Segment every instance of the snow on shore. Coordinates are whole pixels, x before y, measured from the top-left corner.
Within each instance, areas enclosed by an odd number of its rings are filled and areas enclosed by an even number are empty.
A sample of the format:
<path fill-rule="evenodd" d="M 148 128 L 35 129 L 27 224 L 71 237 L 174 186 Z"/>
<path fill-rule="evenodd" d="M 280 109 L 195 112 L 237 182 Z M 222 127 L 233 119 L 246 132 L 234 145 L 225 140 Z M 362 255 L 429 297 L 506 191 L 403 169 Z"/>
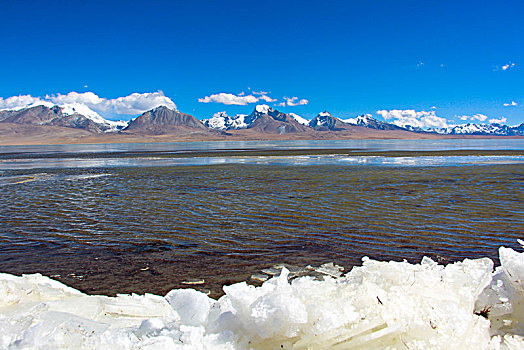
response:
<path fill-rule="evenodd" d="M 336 277 L 337 273 L 319 280 L 308 276 L 288 280 L 288 272 L 284 267 L 279 275 L 265 282 L 258 288 L 244 282 L 224 287 L 225 295 L 216 301 L 193 289 L 172 290 L 165 297 L 148 294 L 144 295 L 90 296 L 39 274 L 16 276 L 0 273 L 0 349 L 62 348 L 77 349 L 294 349 L 321 348 L 346 349 L 519 349 L 524 348 L 524 254 L 502 246 L 499 250 L 501 265 L 493 271 L 493 262 L 487 258 L 459 262 L 443 266 L 426 257 L 418 265 L 405 262 L 381 262 L 364 258 L 362 266 L 354 268 L 344 276 Z"/>

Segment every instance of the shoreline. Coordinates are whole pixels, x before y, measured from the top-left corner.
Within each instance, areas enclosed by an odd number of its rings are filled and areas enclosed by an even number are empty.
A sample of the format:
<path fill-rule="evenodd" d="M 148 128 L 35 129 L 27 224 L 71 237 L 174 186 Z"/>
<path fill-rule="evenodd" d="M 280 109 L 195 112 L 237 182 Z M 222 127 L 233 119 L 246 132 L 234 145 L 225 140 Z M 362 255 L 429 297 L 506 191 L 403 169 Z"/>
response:
<path fill-rule="evenodd" d="M 21 343 L 27 346 L 41 344 L 41 335 L 46 334 L 46 345 L 74 349 L 79 342 L 97 348 L 118 344 L 125 347 L 181 347 L 188 345 L 192 348 L 298 348 L 325 347 L 347 348 L 352 347 L 435 348 L 436 344 L 458 348 L 475 348 L 498 349 L 524 343 L 520 328 L 524 320 L 520 305 L 523 282 L 515 278 L 523 273 L 524 253 L 500 246 L 499 251 L 501 265 L 496 268 L 490 258 L 466 259 L 445 266 L 427 257 L 416 263 L 381 261 L 363 258 L 361 265 L 343 273 L 337 265 L 328 264 L 309 269 L 309 273 L 302 275 L 289 271 L 286 267 L 274 268 L 267 280 L 257 287 L 242 282 L 223 286 L 224 295 L 216 299 L 192 288 L 191 283 L 182 289 L 172 289 L 163 296 L 154 294 L 122 294 L 112 297 L 101 295 L 88 295 L 50 278 L 37 274 L 17 276 L 0 272 L 0 307 L 4 322 L 0 322 L 3 335 L 0 344 L 7 347 Z"/>
<path fill-rule="evenodd" d="M 408 150 L 404 151 L 394 150 L 365 150 L 357 148 L 304 148 L 282 149 L 260 149 L 240 148 L 238 149 L 224 150 L 220 149 L 203 151 L 201 150 L 178 150 L 174 152 L 166 150 L 111 151 L 77 152 L 27 153 L 20 152 L 6 153 L 0 153 L 0 159 L 34 159 L 57 158 L 55 159 L 68 158 L 88 159 L 97 158 L 112 158 L 116 157 L 124 159 L 129 158 L 140 158 L 145 156 L 158 158 L 173 159 L 202 158 L 274 157 L 313 156 L 332 156 L 371 157 L 430 157 L 471 156 L 524 156 L 524 149 L 492 150 L 461 149 L 455 150 Z"/>
<path fill-rule="evenodd" d="M 82 130 L 60 127 L 28 126 L 15 124 L 11 125 L 0 124 L 0 146 L 76 145 L 144 143 L 215 142 L 256 141 L 308 141 L 327 140 L 331 141 L 350 140 L 422 140 L 459 139 L 524 139 L 524 136 L 473 135 L 449 135 L 426 133 L 418 133 L 406 131 L 391 131 L 370 129 L 358 127 L 364 129 L 357 133 L 338 131 L 325 131 L 313 133 L 277 134 L 267 134 L 255 132 L 249 129 L 237 130 L 223 134 L 215 132 L 204 133 L 199 132 L 184 134 L 164 134 L 156 135 L 148 134 L 114 133 L 95 134 Z"/>

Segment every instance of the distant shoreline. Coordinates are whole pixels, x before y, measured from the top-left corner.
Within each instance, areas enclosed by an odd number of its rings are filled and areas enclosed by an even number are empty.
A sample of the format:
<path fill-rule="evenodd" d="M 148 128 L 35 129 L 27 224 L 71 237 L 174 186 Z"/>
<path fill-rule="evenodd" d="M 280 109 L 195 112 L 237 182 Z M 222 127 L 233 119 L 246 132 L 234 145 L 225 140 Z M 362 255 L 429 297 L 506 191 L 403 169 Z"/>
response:
<path fill-rule="evenodd" d="M 426 133 L 402 132 L 378 130 L 367 132 L 352 133 L 327 131 L 310 134 L 293 133 L 280 135 L 276 134 L 267 134 L 252 132 L 248 130 L 239 130 L 225 134 L 196 132 L 183 135 L 177 134 L 149 135 L 142 135 L 127 133 L 115 133 L 95 134 L 82 130 L 59 127 L 44 127 L 28 126 L 0 124 L 0 146 L 58 145 L 77 144 L 111 144 L 134 143 L 198 142 L 229 141 L 281 141 L 302 140 L 306 141 L 323 140 L 393 140 L 456 139 L 524 139 L 524 136 L 469 135 L 445 135 Z"/>
<path fill-rule="evenodd" d="M 484 150 L 468 149 L 446 150 L 366 150 L 354 148 L 305 148 L 283 149 L 257 149 L 205 150 L 181 150 L 174 153 L 170 151 L 157 151 L 153 150 L 141 151 L 93 152 L 68 152 L 66 153 L 56 152 L 37 154 L 32 152 L 27 154 L 23 153 L 6 153 L 3 158 L 10 159 L 14 159 L 69 158 L 73 157 L 77 159 L 106 158 L 141 158 L 145 156 L 151 156 L 168 159 L 184 158 L 229 157 L 233 158 L 238 157 L 246 158 L 253 157 L 283 157 L 306 156 L 326 156 L 345 155 L 355 157 L 424 157 L 455 156 L 524 156 L 524 150 L 512 149 L 514 150 Z"/>

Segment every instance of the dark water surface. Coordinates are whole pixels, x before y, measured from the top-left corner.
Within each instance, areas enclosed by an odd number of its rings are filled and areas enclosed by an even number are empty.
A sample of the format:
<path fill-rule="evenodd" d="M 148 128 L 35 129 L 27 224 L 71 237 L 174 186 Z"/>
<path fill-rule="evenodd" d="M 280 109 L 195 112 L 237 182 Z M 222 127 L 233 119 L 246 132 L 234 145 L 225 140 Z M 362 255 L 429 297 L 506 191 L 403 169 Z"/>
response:
<path fill-rule="evenodd" d="M 486 157 L 458 165 L 440 160 L 439 167 L 424 163 L 387 165 L 344 162 L 298 164 L 234 163 L 218 165 L 198 165 L 55 167 L 4 169 L 0 182 L 0 271 L 17 274 L 39 272 L 53 277 L 86 292 L 109 294 L 130 292 L 162 294 L 173 288 L 189 286 L 181 282 L 204 279 L 204 284 L 190 287 L 211 290 L 215 296 L 223 284 L 246 280 L 249 276 L 275 264 L 284 264 L 301 267 L 329 262 L 334 262 L 347 268 L 359 264 L 362 257 L 416 261 L 426 255 L 445 263 L 466 258 L 489 257 L 495 259 L 499 245 L 517 247 L 516 239 L 524 236 L 524 166 L 518 159 L 505 163 L 503 158 Z"/>

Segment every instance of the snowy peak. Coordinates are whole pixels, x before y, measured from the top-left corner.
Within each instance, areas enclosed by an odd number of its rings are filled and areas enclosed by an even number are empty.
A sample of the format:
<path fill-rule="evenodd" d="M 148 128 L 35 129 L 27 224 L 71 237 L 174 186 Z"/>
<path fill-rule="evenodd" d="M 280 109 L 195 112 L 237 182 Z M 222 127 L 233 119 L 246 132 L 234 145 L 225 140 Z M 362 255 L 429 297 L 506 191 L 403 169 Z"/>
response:
<path fill-rule="evenodd" d="M 434 132 L 441 134 L 462 135 L 487 135 L 510 136 L 524 136 L 524 123 L 520 125 L 516 126 L 509 126 L 502 124 L 495 123 L 491 124 L 480 124 L 468 123 L 464 124 L 447 127 L 448 128 L 434 129 L 429 131 Z"/>
<path fill-rule="evenodd" d="M 326 126 L 331 122 L 333 118 L 329 112 L 325 111 L 320 113 L 314 118 L 310 121 L 309 126 L 313 127 L 317 127 Z"/>
<path fill-rule="evenodd" d="M 262 114 L 267 114 L 271 111 L 269 110 L 273 110 L 274 109 L 268 106 L 269 105 L 261 104 L 263 105 L 258 105 L 255 107 L 255 111 Z"/>
<path fill-rule="evenodd" d="M 301 117 L 295 114 L 286 114 L 272 108 L 267 105 L 257 105 L 250 115 L 240 114 L 232 117 L 228 116 L 226 112 L 220 112 L 216 113 L 210 118 L 203 121 L 204 125 L 212 129 L 226 131 L 224 130 L 252 129 L 264 133 L 280 133 L 280 134 L 292 132 L 306 132 L 308 129 L 307 125 L 308 121 Z"/>
<path fill-rule="evenodd" d="M 66 115 L 80 114 L 96 122 L 100 123 L 104 123 L 107 121 L 97 113 L 85 105 L 77 103 L 72 103 L 70 104 L 66 104 L 60 105 L 62 112 Z"/>
<path fill-rule="evenodd" d="M 38 103 L 33 106 L 0 111 L 0 122 L 14 123 L 17 124 L 58 126 L 86 130 L 95 133 L 118 131 L 127 125 L 127 122 L 120 122 L 108 121 L 84 105 L 80 104 L 72 104 L 56 105 L 44 103 Z"/>
<path fill-rule="evenodd" d="M 347 129 L 348 127 L 343 125 L 345 124 L 341 120 L 337 118 L 332 116 L 329 112 L 325 111 L 320 113 L 314 118 L 310 121 L 308 125 L 316 130 L 322 131 L 323 130 L 338 130 Z"/>
<path fill-rule="evenodd" d="M 273 117 L 281 113 L 267 105 L 263 104 L 261 105 L 257 105 L 254 110 L 249 116 L 245 118 L 245 124 L 246 122 L 248 128 L 258 119 L 262 116 L 265 115 L 270 115 L 268 116 Z"/>
<path fill-rule="evenodd" d="M 366 115 L 362 115 L 355 117 L 357 118 L 350 118 L 342 120 L 343 122 L 354 125 L 362 126 L 366 126 L 371 124 L 372 123 L 377 121 L 376 119 L 372 118 L 370 114 L 364 114 Z"/>
<path fill-rule="evenodd" d="M 62 108 L 62 113 L 69 116 L 77 114 L 87 118 L 97 124 L 107 126 L 107 130 L 104 132 L 112 132 L 120 130 L 124 128 L 129 124 L 125 121 L 115 121 L 107 120 L 101 116 L 96 112 L 92 110 L 87 106 L 83 104 L 77 103 L 73 103 L 71 104 L 64 104 L 59 106 Z"/>
<path fill-rule="evenodd" d="M 289 113 L 288 115 L 294 119 L 294 120 L 303 125 L 304 125 L 308 126 L 310 121 L 294 113 Z"/>
<path fill-rule="evenodd" d="M 307 126 L 300 123 L 292 116 L 279 111 L 266 105 L 257 105 L 252 113 L 244 118 L 245 123 L 248 129 L 252 129 L 262 133 L 280 134 L 295 133 L 303 133 L 309 131 Z"/>
<path fill-rule="evenodd" d="M 353 125 L 374 129 L 379 130 L 408 130 L 410 129 L 400 127 L 396 125 L 389 123 L 380 121 L 374 118 L 369 114 L 363 114 L 355 118 L 351 118 L 342 120 L 342 122 Z"/>
<path fill-rule="evenodd" d="M 80 103 L 69 103 L 58 105 L 45 101 L 41 101 L 24 107 L 18 107 L 11 109 L 4 109 L 0 111 L 0 121 L 17 123 L 18 124 L 49 125 L 76 128 L 88 130 L 94 132 L 112 132 L 120 130 L 127 126 L 128 122 L 122 121 L 113 121 L 107 120 L 85 105 Z"/>
<path fill-rule="evenodd" d="M 239 114 L 232 117 L 228 116 L 226 112 L 222 111 L 223 112 L 218 112 L 213 115 L 210 119 L 206 119 L 202 121 L 206 126 L 212 129 L 221 130 L 242 129 L 247 128 L 248 125 L 245 122 L 245 118 L 248 115 L 243 114 Z"/>

